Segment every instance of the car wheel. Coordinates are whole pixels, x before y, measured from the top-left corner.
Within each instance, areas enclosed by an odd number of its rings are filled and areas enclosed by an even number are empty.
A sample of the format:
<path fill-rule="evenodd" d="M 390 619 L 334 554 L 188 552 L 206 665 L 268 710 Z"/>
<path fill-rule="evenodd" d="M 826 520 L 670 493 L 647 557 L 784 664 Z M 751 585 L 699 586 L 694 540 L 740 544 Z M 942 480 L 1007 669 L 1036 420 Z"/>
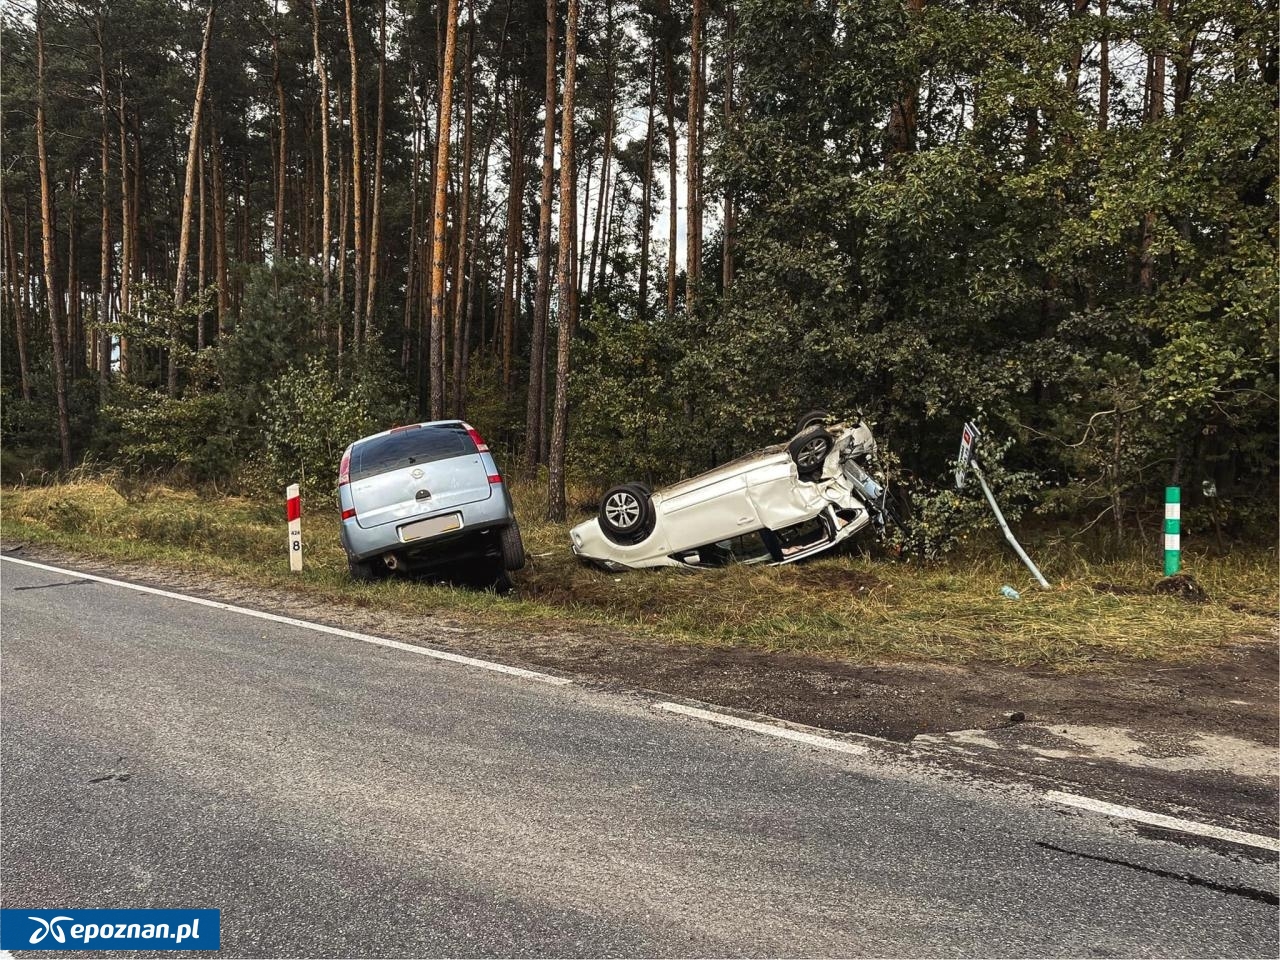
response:
<path fill-rule="evenodd" d="M 500 530 L 500 541 L 503 569 L 507 571 L 513 571 L 522 569 L 526 561 L 525 552 L 518 524 L 514 519 L 509 525 Z"/>
<path fill-rule="evenodd" d="M 831 415 L 827 410 L 815 409 L 802 414 L 797 420 L 794 433 L 798 434 L 812 427 L 824 425 L 831 419 Z"/>
<path fill-rule="evenodd" d="M 349 573 L 352 579 L 358 582 L 373 582 L 383 578 L 387 572 L 386 568 L 380 559 L 375 558 L 359 561 L 348 558 Z"/>
<path fill-rule="evenodd" d="M 609 539 L 616 543 L 627 545 L 639 543 L 652 533 L 655 523 L 653 507 L 648 489 L 640 484 L 632 483 L 618 486 L 607 491 L 601 502 L 598 515 L 601 529 Z"/>
<path fill-rule="evenodd" d="M 803 480 L 816 479 L 820 473 L 824 462 L 834 443 L 833 439 L 823 426 L 814 426 L 799 432 L 788 445 L 788 453 L 796 465 L 799 476 Z"/>

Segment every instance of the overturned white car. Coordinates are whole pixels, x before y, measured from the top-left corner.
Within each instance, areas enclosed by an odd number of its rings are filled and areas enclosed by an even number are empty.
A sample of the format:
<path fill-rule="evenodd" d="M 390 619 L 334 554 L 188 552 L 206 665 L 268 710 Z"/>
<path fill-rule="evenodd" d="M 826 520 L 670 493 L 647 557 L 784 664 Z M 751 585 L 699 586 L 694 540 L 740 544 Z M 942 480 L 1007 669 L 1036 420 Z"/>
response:
<path fill-rule="evenodd" d="M 718 567 L 734 563 L 787 564 L 829 550 L 871 524 L 881 533 L 891 516 L 884 484 L 870 474 L 877 447 L 869 427 L 858 421 L 830 423 L 827 413 L 814 411 L 801 417 L 792 440 L 754 452 L 703 474 L 656 491 L 634 482 L 614 487 L 603 496 L 597 517 L 571 529 L 572 550 L 579 559 L 612 570 L 669 566 Z"/>

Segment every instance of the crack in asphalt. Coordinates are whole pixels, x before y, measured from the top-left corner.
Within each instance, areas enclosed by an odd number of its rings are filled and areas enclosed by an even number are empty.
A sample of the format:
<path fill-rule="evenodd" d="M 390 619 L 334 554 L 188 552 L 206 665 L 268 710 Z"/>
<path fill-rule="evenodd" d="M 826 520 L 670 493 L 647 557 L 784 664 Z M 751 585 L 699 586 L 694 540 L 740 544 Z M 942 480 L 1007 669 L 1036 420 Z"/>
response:
<path fill-rule="evenodd" d="M 1068 849 L 1047 842 L 1037 841 L 1036 845 L 1044 849 L 1087 860 L 1123 867 L 1167 879 L 1175 880 L 1193 887 L 1201 887 L 1223 894 L 1242 897 L 1254 901 L 1274 906 L 1280 904 L 1280 897 L 1267 891 L 1241 885 L 1222 884 L 1187 873 L 1178 873 L 1127 861 Z"/>
<path fill-rule="evenodd" d="M 63 581 L 45 584 L 27 585 L 14 587 L 14 591 L 29 590 L 38 590 L 65 586 L 82 585 L 93 585 L 94 581 L 86 579 L 81 580 Z"/>

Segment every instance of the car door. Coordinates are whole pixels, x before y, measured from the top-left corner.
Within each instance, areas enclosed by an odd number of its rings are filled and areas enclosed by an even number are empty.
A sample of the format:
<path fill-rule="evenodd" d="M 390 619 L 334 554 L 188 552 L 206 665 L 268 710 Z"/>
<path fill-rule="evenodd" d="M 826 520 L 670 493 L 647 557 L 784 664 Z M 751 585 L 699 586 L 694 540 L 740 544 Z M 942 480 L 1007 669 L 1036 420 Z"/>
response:
<path fill-rule="evenodd" d="M 663 500 L 661 506 L 664 526 L 670 551 L 675 552 L 728 538 L 759 529 L 762 525 L 749 497 L 745 471 L 708 477 L 705 483 L 683 488 Z"/>

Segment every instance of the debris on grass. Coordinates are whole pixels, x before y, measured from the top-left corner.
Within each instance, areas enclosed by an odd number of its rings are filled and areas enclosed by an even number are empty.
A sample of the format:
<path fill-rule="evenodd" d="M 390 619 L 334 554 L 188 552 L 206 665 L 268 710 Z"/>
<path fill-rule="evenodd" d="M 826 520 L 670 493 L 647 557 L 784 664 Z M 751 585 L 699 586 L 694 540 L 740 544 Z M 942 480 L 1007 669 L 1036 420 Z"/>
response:
<path fill-rule="evenodd" d="M 1195 603 L 1207 603 L 1208 597 L 1206 592 L 1190 573 L 1179 573 L 1162 579 L 1155 584 L 1153 592 L 1159 595 L 1172 596 L 1185 601 Z"/>

